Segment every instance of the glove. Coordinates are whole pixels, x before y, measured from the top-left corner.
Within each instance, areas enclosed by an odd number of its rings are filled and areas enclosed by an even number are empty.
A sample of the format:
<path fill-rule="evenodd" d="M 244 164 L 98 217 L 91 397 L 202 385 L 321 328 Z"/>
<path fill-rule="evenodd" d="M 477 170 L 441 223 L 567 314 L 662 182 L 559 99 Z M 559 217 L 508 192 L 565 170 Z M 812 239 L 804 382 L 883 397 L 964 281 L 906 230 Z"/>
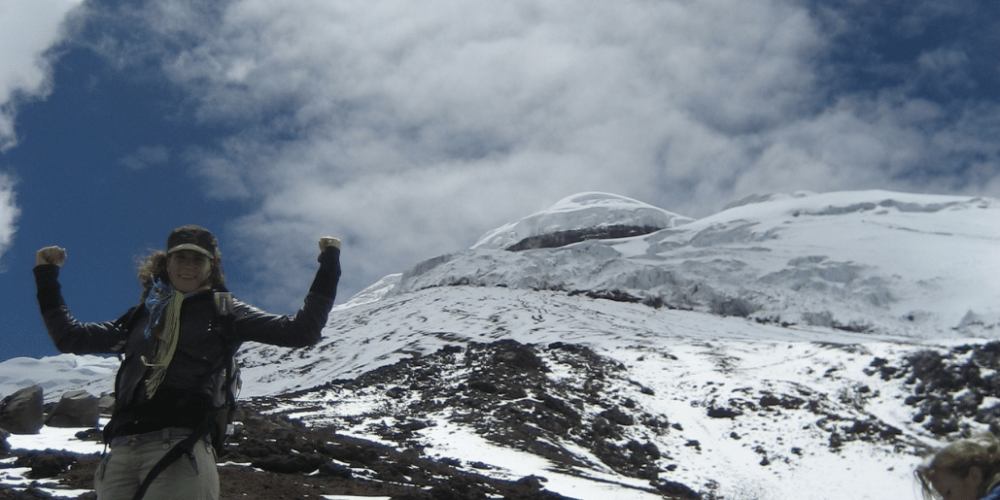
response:
<path fill-rule="evenodd" d="M 67 254 L 65 249 L 57 246 L 51 246 L 40 249 L 36 253 L 36 266 L 38 265 L 53 264 L 61 267 L 67 258 Z"/>
<path fill-rule="evenodd" d="M 336 294 L 336 290 L 341 274 L 340 259 L 340 240 L 333 237 L 324 237 L 319 240 L 319 245 L 322 252 L 317 259 L 320 265 L 310 290 L 311 293 L 316 293 L 331 298 L 335 298 Z"/>

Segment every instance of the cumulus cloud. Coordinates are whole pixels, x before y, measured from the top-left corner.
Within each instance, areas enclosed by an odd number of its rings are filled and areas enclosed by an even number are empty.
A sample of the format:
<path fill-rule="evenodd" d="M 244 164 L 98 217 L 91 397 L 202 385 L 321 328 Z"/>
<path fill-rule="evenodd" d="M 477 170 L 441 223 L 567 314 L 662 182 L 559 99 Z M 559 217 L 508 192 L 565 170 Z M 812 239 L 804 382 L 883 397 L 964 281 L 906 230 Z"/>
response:
<path fill-rule="evenodd" d="M 15 121 L 17 104 L 23 100 L 45 97 L 50 90 L 50 65 L 44 53 L 65 36 L 61 27 L 66 15 L 82 0 L 4 0 L 0 13 L 0 153 L 16 144 Z"/>
<path fill-rule="evenodd" d="M 216 148 L 191 151 L 187 156 L 212 196 L 237 200 L 256 207 L 227 231 L 257 275 L 282 280 L 271 298 L 296 295 L 308 278 L 307 256 L 319 235 L 331 233 L 345 238 L 345 288 L 353 291 L 421 259 L 469 246 L 487 230 L 539 210 L 570 194 L 589 190 L 614 191 L 694 218 L 710 214 L 734 199 L 757 192 L 875 188 L 950 191 L 996 189 L 998 162 L 996 103 L 973 100 L 943 103 L 919 94 L 900 77 L 874 90 L 838 72 L 844 40 L 857 40 L 851 13 L 783 0 L 714 0 L 698 2 L 629 0 L 614 2 L 569 0 L 472 3 L 453 0 L 300 3 L 239 0 L 225 3 L 153 1 L 144 13 L 167 77 L 196 100 L 200 121 L 243 125 Z M 962 70 L 975 61 L 962 47 L 934 47 L 899 69 L 951 90 L 969 84 Z M 935 16 L 955 16 L 923 2 L 906 17 L 906 36 L 921 32 Z M 972 184 L 965 177 L 972 172 L 984 181 Z"/>
<path fill-rule="evenodd" d="M 8 175 L 0 173 L 0 257 L 4 254 L 10 246 L 16 232 L 16 222 L 21 212 L 15 203 L 14 180 Z M 0 265 L 0 272 L 6 272 L 5 266 Z"/>

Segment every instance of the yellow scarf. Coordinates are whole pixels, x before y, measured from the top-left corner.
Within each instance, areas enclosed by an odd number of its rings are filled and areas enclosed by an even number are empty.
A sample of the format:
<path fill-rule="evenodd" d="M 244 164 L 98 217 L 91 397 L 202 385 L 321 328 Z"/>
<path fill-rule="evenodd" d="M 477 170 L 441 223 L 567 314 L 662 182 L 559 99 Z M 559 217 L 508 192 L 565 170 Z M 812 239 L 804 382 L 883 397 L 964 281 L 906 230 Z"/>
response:
<path fill-rule="evenodd" d="M 173 290 L 165 309 L 164 314 L 161 320 L 163 327 L 156 344 L 156 351 L 151 362 L 143 355 L 140 359 L 147 367 L 151 367 L 150 374 L 146 382 L 146 392 L 147 398 L 152 398 L 165 377 L 170 362 L 175 352 L 178 340 L 181 308 L 185 295 L 179 291 Z"/>

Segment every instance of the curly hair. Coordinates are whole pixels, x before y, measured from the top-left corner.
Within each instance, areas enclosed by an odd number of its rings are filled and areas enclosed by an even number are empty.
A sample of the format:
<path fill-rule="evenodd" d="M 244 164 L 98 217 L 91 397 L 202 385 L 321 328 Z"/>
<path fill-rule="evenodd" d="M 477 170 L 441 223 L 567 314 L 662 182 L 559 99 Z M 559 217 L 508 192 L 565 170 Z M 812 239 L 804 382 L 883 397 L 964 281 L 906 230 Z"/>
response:
<path fill-rule="evenodd" d="M 168 254 L 161 250 L 155 250 L 144 258 L 137 259 L 137 277 L 143 289 L 140 295 L 141 303 L 145 300 L 155 281 L 169 282 L 169 277 L 167 271 Z M 214 258 L 211 262 L 211 269 L 209 277 L 209 281 L 213 287 L 224 285 L 226 280 L 222 264 L 221 252 L 216 248 Z"/>
<path fill-rule="evenodd" d="M 979 468 L 983 478 L 977 497 L 981 498 L 1000 485 L 1000 440 L 991 433 L 981 433 L 968 438 L 955 441 L 940 449 L 931 456 L 928 461 L 916 469 L 915 475 L 922 487 L 924 499 L 935 500 L 942 498 L 933 488 L 931 481 L 936 474 L 943 472 L 951 474 L 961 479 L 966 479 L 973 467 Z"/>

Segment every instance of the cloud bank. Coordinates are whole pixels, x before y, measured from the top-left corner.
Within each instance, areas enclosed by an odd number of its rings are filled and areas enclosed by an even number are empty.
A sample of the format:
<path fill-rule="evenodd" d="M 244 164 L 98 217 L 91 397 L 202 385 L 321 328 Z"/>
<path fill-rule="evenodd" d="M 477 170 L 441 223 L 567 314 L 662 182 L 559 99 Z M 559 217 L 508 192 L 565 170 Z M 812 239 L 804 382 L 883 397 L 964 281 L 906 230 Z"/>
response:
<path fill-rule="evenodd" d="M 16 106 L 21 101 L 45 97 L 50 91 L 50 68 L 45 53 L 64 36 L 61 26 L 67 14 L 79 4 L 82 0 L 4 0 L 0 13 L 0 153 L 16 144 L 15 126 Z"/>
<path fill-rule="evenodd" d="M 0 10 L 0 153 L 17 144 L 15 122 L 18 105 L 32 99 L 44 98 L 51 90 L 50 85 L 51 69 L 45 53 L 65 36 L 62 24 L 68 13 L 79 4 L 82 0 L 4 0 Z M 10 175 L 0 171 L 0 257 L 11 246 L 16 229 L 16 222 L 20 214 L 15 197 L 15 181 Z M 4 266 L 0 263 L 0 272 L 6 272 Z"/>
<path fill-rule="evenodd" d="M 880 189 L 998 195 L 1000 108 L 996 96 L 984 92 L 984 66 L 998 62 L 980 43 L 996 31 L 992 25 L 951 38 L 924 37 L 941 22 L 985 17 L 971 1 L 948 9 L 928 1 L 863 6 L 850 2 L 798 2 L 778 0 L 620 1 L 573 0 L 488 2 L 379 0 L 371 2 L 158 1 L 108 14 L 128 19 L 129 44 L 101 39 L 101 48 L 117 60 L 158 61 L 165 76 L 190 96 L 201 124 L 240 126 L 211 148 L 188 151 L 186 157 L 210 196 L 246 203 L 254 209 L 227 229 L 227 239 L 269 290 L 264 304 L 290 303 L 308 283 L 315 239 L 328 232 L 344 239 L 345 290 L 353 291 L 425 258 L 470 246 L 482 233 L 581 191 L 613 191 L 693 218 L 706 215 L 747 194 L 802 190 Z M 891 43 L 922 47 L 907 54 L 888 51 Z"/>

